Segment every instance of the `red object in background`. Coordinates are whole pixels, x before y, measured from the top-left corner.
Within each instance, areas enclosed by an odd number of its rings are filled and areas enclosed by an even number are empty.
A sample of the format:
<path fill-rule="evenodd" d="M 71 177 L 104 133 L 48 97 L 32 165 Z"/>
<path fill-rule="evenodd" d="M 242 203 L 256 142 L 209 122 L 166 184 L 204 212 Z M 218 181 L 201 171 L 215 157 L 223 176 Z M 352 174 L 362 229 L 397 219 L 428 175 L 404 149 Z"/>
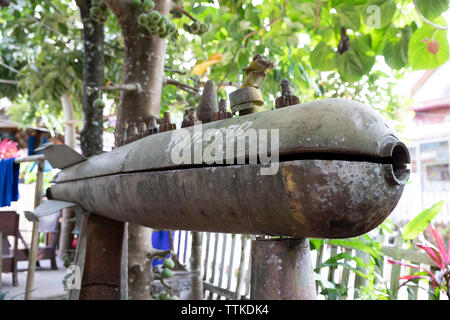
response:
<path fill-rule="evenodd" d="M 77 243 L 77 237 L 75 237 L 72 242 L 72 248 L 75 249 L 76 249 Z"/>
<path fill-rule="evenodd" d="M 19 143 L 5 139 L 1 141 L 0 142 L 0 159 L 4 159 L 15 158 L 18 156 L 19 151 L 17 147 Z"/>

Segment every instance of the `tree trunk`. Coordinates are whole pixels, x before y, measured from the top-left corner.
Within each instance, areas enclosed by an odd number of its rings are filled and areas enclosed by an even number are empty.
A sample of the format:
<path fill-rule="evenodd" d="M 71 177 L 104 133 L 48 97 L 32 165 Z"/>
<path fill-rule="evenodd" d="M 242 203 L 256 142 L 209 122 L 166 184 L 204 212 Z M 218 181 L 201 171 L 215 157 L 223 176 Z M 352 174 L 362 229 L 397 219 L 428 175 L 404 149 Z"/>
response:
<path fill-rule="evenodd" d="M 97 216 L 91 215 L 88 219 L 88 225 L 86 235 L 87 239 L 85 257 L 80 294 L 80 299 L 120 299 L 120 279 L 121 257 L 124 223 Z M 103 111 L 94 107 L 93 102 L 99 97 L 99 87 L 104 84 L 104 57 L 103 46 L 104 36 L 103 25 L 97 23 L 90 18 L 90 9 L 93 4 L 92 0 L 77 0 L 84 28 L 83 87 L 83 129 L 80 136 L 81 147 L 83 154 L 87 157 L 101 153 L 103 149 Z"/>
<path fill-rule="evenodd" d="M 89 10 L 92 5 L 93 1 L 89 0 L 77 0 L 84 28 L 83 32 L 84 38 L 83 77 L 83 128 L 80 135 L 81 148 L 84 156 L 89 157 L 103 152 L 103 110 L 94 107 L 93 103 L 99 96 L 99 87 L 104 85 L 104 34 L 103 25 L 97 23 L 91 19 Z"/>
<path fill-rule="evenodd" d="M 148 126 L 150 122 L 154 123 L 159 116 L 162 90 L 164 78 L 164 60 L 166 49 L 166 40 L 156 36 L 145 38 L 140 35 L 137 19 L 141 9 L 133 7 L 129 1 L 121 0 L 106 0 L 105 2 L 116 17 L 121 28 L 125 44 L 125 53 L 123 69 L 123 85 L 135 84 L 140 90 L 121 90 L 115 133 L 115 142 L 118 146 L 123 137 L 123 128 L 125 123 L 132 124 L 136 126 L 143 122 Z M 151 299 L 150 290 L 153 276 L 151 266 L 151 262 L 147 257 L 152 248 L 151 239 L 151 229 L 130 223 L 128 227 L 128 299 L 137 299 L 142 300 Z M 168 17 L 173 4 L 170 0 L 155 0 L 155 10 Z"/>

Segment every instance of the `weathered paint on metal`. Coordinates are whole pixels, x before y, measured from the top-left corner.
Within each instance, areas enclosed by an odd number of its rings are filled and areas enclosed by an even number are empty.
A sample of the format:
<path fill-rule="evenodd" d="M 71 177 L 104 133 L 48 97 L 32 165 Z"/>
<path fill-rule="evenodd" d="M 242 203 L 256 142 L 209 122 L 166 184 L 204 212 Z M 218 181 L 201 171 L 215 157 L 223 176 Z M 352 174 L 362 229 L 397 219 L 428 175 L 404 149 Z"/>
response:
<path fill-rule="evenodd" d="M 398 141 L 393 130 L 389 127 L 378 113 L 369 107 L 355 101 L 340 99 L 326 99 L 309 103 L 296 105 L 270 111 L 256 113 L 200 125 L 204 133 L 208 129 L 215 129 L 218 133 L 222 133 L 226 130 L 267 129 L 279 129 L 279 147 L 280 156 L 291 156 L 306 153 L 344 154 L 366 156 L 376 158 L 391 157 L 391 151 L 388 146 L 395 145 Z M 148 136 L 107 153 L 91 157 L 86 161 L 65 169 L 54 179 L 56 183 L 122 173 L 153 170 L 179 169 L 181 167 L 173 163 L 171 154 L 178 142 L 171 139 L 174 131 Z M 253 151 L 246 140 L 245 156 L 250 157 Z M 184 128 L 192 135 L 195 127 Z M 209 142 L 203 142 L 203 150 Z M 224 151 L 222 159 L 227 159 Z"/>
<path fill-rule="evenodd" d="M 251 280 L 251 292 L 250 296 L 251 300 L 316 300 L 316 295 L 314 277 L 310 252 L 309 243 L 307 239 L 257 239 L 252 242 L 252 261 Z"/>
<path fill-rule="evenodd" d="M 344 238 L 356 236 L 367 232 L 379 225 L 395 207 L 402 193 L 404 185 L 391 181 L 392 165 L 366 162 L 356 162 L 340 160 L 297 160 L 280 162 L 280 170 L 274 175 L 260 175 L 261 165 L 236 165 L 121 174 L 54 184 L 51 194 L 56 199 L 79 203 L 87 211 L 113 219 L 130 222 L 158 229 L 200 231 L 287 236 L 298 238 L 310 237 L 329 238 Z"/>

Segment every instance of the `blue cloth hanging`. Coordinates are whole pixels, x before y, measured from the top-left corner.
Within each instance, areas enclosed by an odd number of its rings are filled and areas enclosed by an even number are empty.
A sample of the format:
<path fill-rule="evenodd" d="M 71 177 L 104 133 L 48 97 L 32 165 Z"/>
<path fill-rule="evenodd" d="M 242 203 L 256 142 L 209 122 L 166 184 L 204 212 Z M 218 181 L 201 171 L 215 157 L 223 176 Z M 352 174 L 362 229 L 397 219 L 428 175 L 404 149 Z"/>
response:
<path fill-rule="evenodd" d="M 152 235 L 152 244 L 153 248 L 161 250 L 169 250 L 170 248 L 170 244 L 169 231 L 154 231 Z M 151 262 L 153 267 L 159 264 L 162 264 L 164 260 L 160 259 L 155 259 Z"/>
<path fill-rule="evenodd" d="M 10 206 L 12 201 L 17 201 L 19 198 L 19 191 L 18 187 L 19 177 L 19 172 L 20 164 L 15 164 L 14 162 L 15 158 L 8 159 L 2 159 L 0 162 L 0 207 Z"/>
<path fill-rule="evenodd" d="M 31 153 L 30 152 L 30 138 L 35 138 L 34 136 L 30 136 L 28 142 L 29 143 L 28 148 L 28 155 L 33 155 L 36 153 L 34 152 L 35 146 L 34 148 L 35 141 L 36 139 L 31 140 L 33 145 Z M 53 169 L 49 162 L 46 159 L 44 162 L 44 172 L 48 172 L 52 170 Z M 35 168 L 37 166 L 37 162 L 34 162 L 29 171 L 30 172 L 32 172 Z M 48 139 L 45 137 L 41 140 L 43 141 L 42 144 L 43 144 L 47 143 Z M 39 154 L 42 154 L 42 152 L 39 152 Z"/>

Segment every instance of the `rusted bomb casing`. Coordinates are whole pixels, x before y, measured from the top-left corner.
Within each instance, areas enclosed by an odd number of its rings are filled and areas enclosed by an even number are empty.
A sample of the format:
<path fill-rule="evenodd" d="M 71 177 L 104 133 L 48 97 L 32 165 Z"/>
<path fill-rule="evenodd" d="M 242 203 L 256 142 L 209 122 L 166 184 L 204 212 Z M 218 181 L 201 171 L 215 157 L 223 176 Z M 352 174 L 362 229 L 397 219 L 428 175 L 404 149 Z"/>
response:
<path fill-rule="evenodd" d="M 149 136 L 104 154 L 99 155 L 65 169 L 58 174 L 51 188 L 51 198 L 80 204 L 85 210 L 114 219 L 160 229 L 180 229 L 200 231 L 288 236 L 298 238 L 309 237 L 344 238 L 366 233 L 380 224 L 397 205 L 409 175 L 406 165 L 409 161 L 408 149 L 396 137 L 394 133 L 374 110 L 357 102 L 339 99 L 328 99 L 318 101 L 185 128 L 183 132 L 194 136 L 195 130 L 215 129 L 217 133 L 233 129 L 279 129 L 279 168 L 274 175 L 261 175 L 262 164 L 208 164 L 204 162 L 193 164 L 174 164 L 171 157 L 172 151 L 183 143 L 192 143 L 173 139 L 172 134 L 182 129 Z M 254 155 L 248 145 L 249 140 L 245 140 L 246 147 L 243 155 L 248 158 Z M 201 147 L 204 151 L 209 143 L 205 142 Z M 225 151 L 221 156 L 227 158 Z"/>

